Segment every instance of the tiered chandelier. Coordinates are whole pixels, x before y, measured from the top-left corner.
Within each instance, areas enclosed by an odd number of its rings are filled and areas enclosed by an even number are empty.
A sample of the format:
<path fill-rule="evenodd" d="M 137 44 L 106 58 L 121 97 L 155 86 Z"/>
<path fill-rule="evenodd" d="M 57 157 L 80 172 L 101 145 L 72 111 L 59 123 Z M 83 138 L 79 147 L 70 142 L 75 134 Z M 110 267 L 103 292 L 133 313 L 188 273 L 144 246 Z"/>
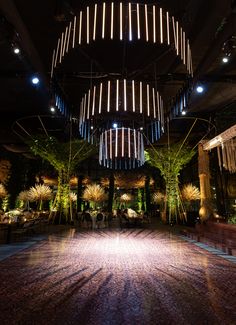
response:
<path fill-rule="evenodd" d="M 99 163 L 105 167 L 119 169 L 129 169 L 139 167 L 144 164 L 144 143 L 154 143 L 159 139 L 165 130 L 165 120 L 163 100 L 158 91 L 152 84 L 146 82 L 119 78 L 107 80 L 91 86 L 87 93 L 82 97 L 80 108 L 79 126 L 81 137 L 92 143 L 99 143 Z M 192 77 L 192 62 L 190 45 L 185 32 L 177 20 L 155 4 L 123 3 L 105 2 L 88 6 L 79 12 L 68 25 L 58 40 L 56 47 L 53 51 L 51 71 L 52 79 L 56 71 L 70 51 L 81 46 L 88 46 L 92 43 L 101 40 L 128 42 L 139 41 L 156 45 L 169 47 L 180 58 L 186 69 L 188 75 Z"/>

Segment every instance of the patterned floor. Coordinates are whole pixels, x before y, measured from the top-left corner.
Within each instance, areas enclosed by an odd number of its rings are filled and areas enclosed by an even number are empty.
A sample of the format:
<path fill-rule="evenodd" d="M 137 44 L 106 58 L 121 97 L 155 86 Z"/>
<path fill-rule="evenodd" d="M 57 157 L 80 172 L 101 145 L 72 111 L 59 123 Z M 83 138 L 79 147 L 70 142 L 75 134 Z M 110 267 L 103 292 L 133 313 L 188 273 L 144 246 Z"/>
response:
<path fill-rule="evenodd" d="M 44 240 L 25 250 L 0 262 L 0 324 L 44 324 L 94 324 L 98 325 L 135 324 L 185 324 L 201 325 L 206 324 L 236 324 L 236 265 L 218 256 L 212 254 L 167 232 L 148 229 L 132 229 L 76 232 L 74 229 L 64 234 L 50 236 L 48 240 Z"/>

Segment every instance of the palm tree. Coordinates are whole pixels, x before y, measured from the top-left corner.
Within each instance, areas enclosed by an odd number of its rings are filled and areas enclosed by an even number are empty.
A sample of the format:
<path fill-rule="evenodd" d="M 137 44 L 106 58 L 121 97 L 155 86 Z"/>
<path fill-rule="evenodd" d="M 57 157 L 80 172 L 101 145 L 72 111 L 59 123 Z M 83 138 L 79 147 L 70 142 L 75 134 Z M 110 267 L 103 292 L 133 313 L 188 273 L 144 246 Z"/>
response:
<path fill-rule="evenodd" d="M 90 184 L 92 185 L 87 185 L 87 187 L 85 189 L 82 198 L 86 201 L 95 203 L 94 204 L 94 208 L 96 208 L 96 204 L 99 202 L 102 202 L 106 200 L 107 198 L 107 196 L 104 189 L 99 185 L 97 184 Z"/>

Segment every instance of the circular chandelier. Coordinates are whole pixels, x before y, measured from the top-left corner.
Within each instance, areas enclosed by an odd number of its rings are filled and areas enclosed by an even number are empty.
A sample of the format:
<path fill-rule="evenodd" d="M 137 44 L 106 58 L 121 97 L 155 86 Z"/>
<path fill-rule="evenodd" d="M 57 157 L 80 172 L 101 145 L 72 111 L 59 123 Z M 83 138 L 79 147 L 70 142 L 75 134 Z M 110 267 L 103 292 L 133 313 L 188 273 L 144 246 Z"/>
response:
<path fill-rule="evenodd" d="M 83 45 L 88 45 L 98 40 L 111 40 L 126 41 L 130 42 L 135 41 L 142 41 L 148 43 L 163 45 L 173 48 L 185 66 L 187 71 L 191 77 L 193 73 L 191 51 L 189 41 L 184 30 L 174 16 L 170 16 L 168 11 L 166 11 L 154 4 L 128 3 L 104 2 L 100 4 L 95 3 L 93 6 L 87 6 L 86 9 L 80 11 L 69 24 L 62 33 L 60 38 L 58 38 L 57 45 L 53 51 L 51 69 L 51 77 L 53 77 L 54 71 L 62 62 L 65 56 L 73 49 Z"/>

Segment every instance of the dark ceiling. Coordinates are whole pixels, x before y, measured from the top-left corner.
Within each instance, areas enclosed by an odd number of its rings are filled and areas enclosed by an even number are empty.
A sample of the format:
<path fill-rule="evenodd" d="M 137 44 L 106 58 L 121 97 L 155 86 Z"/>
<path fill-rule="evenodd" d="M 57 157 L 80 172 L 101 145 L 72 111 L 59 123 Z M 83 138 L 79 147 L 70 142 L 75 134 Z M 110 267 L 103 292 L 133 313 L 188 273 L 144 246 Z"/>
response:
<path fill-rule="evenodd" d="M 91 1 L 59 0 L 43 0 L 39 1 L 25 0 L 0 0 L 0 108 L 1 112 L 0 133 L 0 141 L 3 145 L 20 141 L 11 130 L 12 123 L 19 118 L 31 115 L 49 114 L 50 96 L 50 73 L 52 53 L 62 32 L 73 17 L 82 8 L 95 3 Z M 189 37 L 192 50 L 194 77 L 194 83 L 202 82 L 207 89 L 201 96 L 193 91 L 187 114 L 212 120 L 222 112 L 223 116 L 227 116 L 227 126 L 235 122 L 236 116 L 236 63 L 234 47 L 228 64 L 222 65 L 222 50 L 223 44 L 236 34 L 236 6 L 235 1 L 227 0 L 177 0 L 164 0 L 157 3 L 178 19 Z M 184 84 L 186 80 L 186 76 L 178 59 L 167 51 L 142 44 L 129 44 L 123 45 L 102 41 L 89 46 L 84 46 L 68 55 L 61 68 L 58 69 L 56 79 L 66 96 L 75 116 L 78 114 L 80 100 L 84 92 L 89 88 L 94 76 L 109 76 L 113 75 L 147 80 L 158 85 L 167 107 L 171 99 Z M 177 122 L 172 124 L 174 137 L 184 132 L 182 124 Z M 32 86 L 30 79 L 33 74 L 37 74 L 42 80 L 39 86 Z M 13 45 L 18 45 L 21 49 L 21 55 L 13 54 Z M 184 123 L 184 128 L 190 126 Z"/>

